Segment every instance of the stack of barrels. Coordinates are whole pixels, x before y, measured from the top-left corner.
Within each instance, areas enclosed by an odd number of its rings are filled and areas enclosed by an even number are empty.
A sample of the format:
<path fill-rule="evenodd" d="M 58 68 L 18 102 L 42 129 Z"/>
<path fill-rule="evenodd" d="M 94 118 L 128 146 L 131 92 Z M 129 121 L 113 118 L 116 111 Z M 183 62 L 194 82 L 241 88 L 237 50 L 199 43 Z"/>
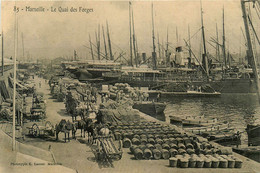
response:
<path fill-rule="evenodd" d="M 213 146 L 209 143 L 204 141 L 200 141 L 196 136 L 190 136 L 184 133 L 183 134 L 178 132 L 172 127 L 158 123 L 154 122 L 149 122 L 146 121 L 142 122 L 131 122 L 118 124 L 114 124 L 110 127 L 113 132 L 116 140 L 123 140 L 123 147 L 130 148 L 131 153 L 133 154 L 137 160 L 146 159 L 156 159 L 154 160 L 162 159 L 166 159 L 175 158 L 175 156 L 192 155 L 197 154 L 197 155 L 201 154 L 205 155 L 222 154 L 220 149 Z"/>
<path fill-rule="evenodd" d="M 202 154 L 196 155 L 198 154 L 187 155 L 189 154 L 185 154 L 181 155 L 177 155 L 173 157 L 169 158 L 169 166 L 171 167 L 190 168 L 241 168 L 242 166 L 242 161 L 236 157 L 232 155 L 223 155 L 215 154 L 211 155 L 207 154 L 207 155 Z"/>

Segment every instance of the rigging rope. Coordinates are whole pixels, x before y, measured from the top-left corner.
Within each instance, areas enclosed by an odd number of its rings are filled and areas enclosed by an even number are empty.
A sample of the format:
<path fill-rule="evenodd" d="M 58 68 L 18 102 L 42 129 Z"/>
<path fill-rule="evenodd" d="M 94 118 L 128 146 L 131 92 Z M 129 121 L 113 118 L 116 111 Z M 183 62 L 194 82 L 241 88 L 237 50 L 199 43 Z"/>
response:
<path fill-rule="evenodd" d="M 192 37 L 190 37 L 187 41 L 187 42 L 191 40 L 202 28 L 202 26 L 197 32 L 192 35 Z"/>

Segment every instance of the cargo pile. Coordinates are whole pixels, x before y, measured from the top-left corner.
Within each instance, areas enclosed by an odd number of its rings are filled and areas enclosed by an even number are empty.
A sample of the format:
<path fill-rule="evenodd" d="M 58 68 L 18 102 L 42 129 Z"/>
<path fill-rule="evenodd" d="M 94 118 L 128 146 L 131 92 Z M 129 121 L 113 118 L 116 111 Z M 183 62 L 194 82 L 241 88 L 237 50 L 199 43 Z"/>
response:
<path fill-rule="evenodd" d="M 177 155 L 173 157 L 169 158 L 169 166 L 171 167 L 190 168 L 241 168 L 242 166 L 242 161 L 236 157 L 232 155 L 223 155 L 215 154 L 211 155 L 207 154 L 208 155 L 201 154 L 197 155 L 195 154 L 187 155 L 189 154 L 186 154 L 182 155 Z"/>
<path fill-rule="evenodd" d="M 104 123 L 112 123 L 117 124 L 131 122 L 135 122 L 133 121 L 139 122 L 140 120 L 140 116 L 138 111 L 131 108 L 132 103 L 131 100 L 122 101 L 124 100 L 122 100 L 118 102 L 112 101 L 114 100 L 110 100 L 106 102 L 101 104 L 100 105 L 99 114 L 98 112 L 97 119 L 98 121 Z"/>
<path fill-rule="evenodd" d="M 116 83 L 114 86 L 110 87 L 109 88 L 110 98 L 116 100 L 125 100 L 130 99 L 134 101 L 143 101 L 148 99 L 149 95 L 149 94 L 140 90 L 136 88 L 130 87 L 130 85 L 126 83 Z"/>
<path fill-rule="evenodd" d="M 202 167 L 210 167 L 213 163 L 207 163 L 215 157 L 219 155 L 218 159 L 221 161 L 220 157 L 222 157 L 223 163 L 224 159 L 229 160 L 231 164 L 232 153 L 224 148 L 220 148 L 208 142 L 206 139 L 195 136 L 195 135 L 177 132 L 175 128 L 171 126 L 167 125 L 163 125 L 156 122 L 152 122 L 143 121 L 139 122 L 132 122 L 117 124 L 112 124 L 110 128 L 115 136 L 115 140 L 123 140 L 123 148 L 130 148 L 130 152 L 134 155 L 135 159 L 139 160 L 146 159 L 152 159 L 156 160 L 163 159 L 170 159 L 170 162 L 174 162 L 176 160 L 176 164 L 174 163 L 175 167 L 189 167 L 189 160 L 195 160 L 199 168 L 199 161 L 203 159 Z M 227 167 L 235 167 L 235 160 L 237 165 L 236 167 L 240 167 L 241 162 L 235 158 L 233 158 L 234 162 L 234 166 L 227 164 L 226 168 Z M 179 163 L 186 162 L 187 166 L 184 163 L 177 165 L 179 159 Z M 225 167 L 224 163 L 219 167 Z"/>

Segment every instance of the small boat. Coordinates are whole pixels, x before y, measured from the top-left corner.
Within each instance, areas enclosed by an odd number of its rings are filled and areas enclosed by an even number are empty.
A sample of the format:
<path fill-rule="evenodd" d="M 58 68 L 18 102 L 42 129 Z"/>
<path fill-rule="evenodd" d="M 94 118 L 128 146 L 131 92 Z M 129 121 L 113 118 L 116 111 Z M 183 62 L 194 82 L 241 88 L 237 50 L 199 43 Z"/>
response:
<path fill-rule="evenodd" d="M 260 162 L 260 146 L 251 146 L 247 147 L 239 148 L 233 147 L 233 151 L 244 156 L 249 158 L 258 162 Z"/>
<path fill-rule="evenodd" d="M 235 146 L 241 145 L 241 135 L 240 133 L 233 130 L 227 130 L 227 132 L 222 132 L 209 134 L 207 137 L 208 140 L 211 141 L 218 143 L 224 146 L 232 146 L 237 145 Z"/>
<path fill-rule="evenodd" d="M 216 118 L 212 119 L 205 118 L 204 116 L 188 116 L 181 118 L 183 117 L 173 116 L 169 116 L 170 118 L 170 123 L 173 124 L 180 124 L 181 122 L 182 126 L 188 126 L 197 127 L 213 125 L 217 123 L 217 119 Z"/>
<path fill-rule="evenodd" d="M 203 135 L 203 133 L 206 137 L 207 136 L 213 133 L 220 132 L 229 131 L 235 128 L 230 128 L 230 127 L 229 123 L 218 123 L 211 125 L 207 126 L 197 127 L 191 127 L 185 128 L 185 130 L 193 133 L 199 135 Z"/>
<path fill-rule="evenodd" d="M 221 96 L 221 93 L 219 92 L 210 92 L 194 91 L 178 92 L 164 92 L 162 91 L 160 92 L 162 97 L 169 97 L 169 96 L 173 97 L 171 96 L 176 97 L 216 97 Z"/>

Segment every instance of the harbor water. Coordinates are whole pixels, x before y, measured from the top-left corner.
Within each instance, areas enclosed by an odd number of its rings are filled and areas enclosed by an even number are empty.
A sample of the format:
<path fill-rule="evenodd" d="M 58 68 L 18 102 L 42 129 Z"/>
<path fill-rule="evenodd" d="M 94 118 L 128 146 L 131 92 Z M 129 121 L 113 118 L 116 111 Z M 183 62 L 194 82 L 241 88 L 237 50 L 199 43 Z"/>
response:
<path fill-rule="evenodd" d="M 229 125 L 237 130 L 242 133 L 241 139 L 242 145 L 247 145 L 247 134 L 245 131 L 247 123 L 256 123 L 260 118 L 260 106 L 256 94 L 223 94 L 219 97 L 213 97 L 215 98 L 210 97 L 192 98 L 167 98 L 167 100 L 161 100 L 168 102 L 168 103 L 164 112 L 165 118 L 162 116 L 157 117 L 158 119 L 163 120 L 167 119 L 170 115 L 175 116 L 179 116 L 183 117 L 188 116 L 199 116 L 203 115 L 209 118 L 217 118 L 219 122 L 227 122 L 231 124 Z"/>

